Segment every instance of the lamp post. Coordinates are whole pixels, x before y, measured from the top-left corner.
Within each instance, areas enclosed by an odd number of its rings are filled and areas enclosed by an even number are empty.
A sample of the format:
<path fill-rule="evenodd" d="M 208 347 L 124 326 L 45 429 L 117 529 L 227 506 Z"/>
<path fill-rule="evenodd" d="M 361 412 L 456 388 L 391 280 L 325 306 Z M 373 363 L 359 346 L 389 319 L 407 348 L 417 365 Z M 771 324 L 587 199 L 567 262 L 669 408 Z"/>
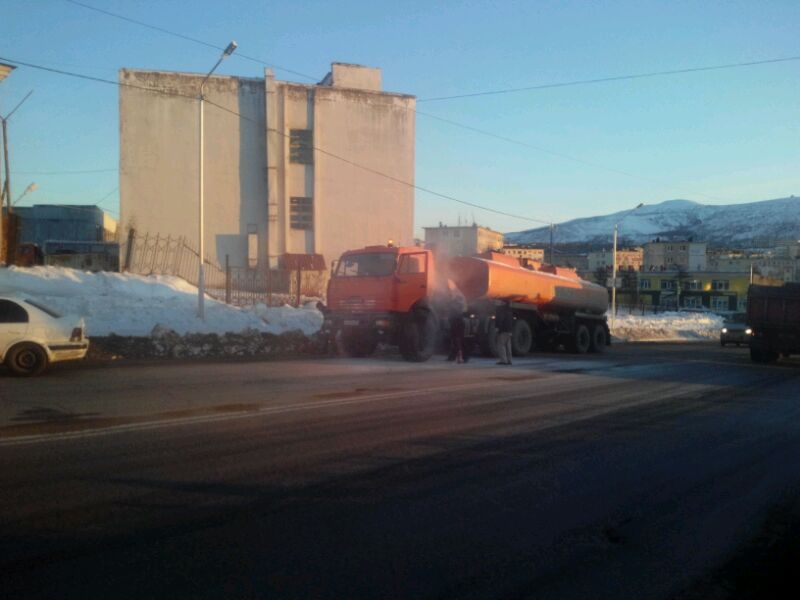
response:
<path fill-rule="evenodd" d="M 11 205 L 12 207 L 17 205 L 17 204 L 25 195 L 38 189 L 38 184 L 31 182 L 26 188 L 23 192 Z"/>
<path fill-rule="evenodd" d="M 645 204 L 641 203 L 629 211 L 628 211 L 614 224 L 613 241 L 613 255 L 612 259 L 613 263 L 612 270 L 612 288 L 611 323 L 613 328 L 615 323 L 616 307 L 617 268 L 617 256 L 618 234 L 619 224 L 628 216 L 637 209 L 641 208 Z"/>
<path fill-rule="evenodd" d="M 204 264 L 204 250 L 204 88 L 210 77 L 220 64 L 236 50 L 237 46 L 236 41 L 231 41 L 220 56 L 216 63 L 204 78 L 200 86 L 198 98 L 199 102 L 199 259 L 198 282 L 198 317 L 204 320 L 205 273 Z"/>

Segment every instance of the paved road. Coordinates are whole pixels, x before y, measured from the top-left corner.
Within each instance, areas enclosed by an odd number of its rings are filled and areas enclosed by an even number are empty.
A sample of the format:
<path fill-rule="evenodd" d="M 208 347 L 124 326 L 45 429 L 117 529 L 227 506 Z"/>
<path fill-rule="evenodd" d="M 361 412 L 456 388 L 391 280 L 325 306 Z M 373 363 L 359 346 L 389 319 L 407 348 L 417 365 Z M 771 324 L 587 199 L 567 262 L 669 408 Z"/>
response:
<path fill-rule="evenodd" d="M 58 369 L 38 381 L 0 377 L 0 586 L 7 597 L 227 597 L 652 598 L 706 596 L 725 566 L 761 535 L 775 510 L 800 497 L 800 361 L 765 367 L 750 364 L 744 351 L 707 345 L 619 345 L 600 357 L 536 356 L 508 368 L 479 360 L 460 367 L 439 361 L 410 366 L 394 358 L 256 363 L 204 363 Z"/>

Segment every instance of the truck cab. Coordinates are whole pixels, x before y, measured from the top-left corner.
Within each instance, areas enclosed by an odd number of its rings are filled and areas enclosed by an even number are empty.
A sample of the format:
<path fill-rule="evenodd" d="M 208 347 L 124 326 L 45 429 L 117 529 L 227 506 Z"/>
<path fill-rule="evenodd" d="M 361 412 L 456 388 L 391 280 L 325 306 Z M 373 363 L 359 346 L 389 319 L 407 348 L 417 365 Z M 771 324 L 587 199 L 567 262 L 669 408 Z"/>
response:
<path fill-rule="evenodd" d="M 328 287 L 328 304 L 326 317 L 330 330 L 341 337 L 341 341 L 348 353 L 354 356 L 370 355 L 380 341 L 398 345 L 406 359 L 419 361 L 428 359 L 433 351 L 438 324 L 433 306 L 436 287 L 434 259 L 431 251 L 417 247 L 398 247 L 387 245 L 366 247 L 362 249 L 345 252 L 333 267 Z"/>

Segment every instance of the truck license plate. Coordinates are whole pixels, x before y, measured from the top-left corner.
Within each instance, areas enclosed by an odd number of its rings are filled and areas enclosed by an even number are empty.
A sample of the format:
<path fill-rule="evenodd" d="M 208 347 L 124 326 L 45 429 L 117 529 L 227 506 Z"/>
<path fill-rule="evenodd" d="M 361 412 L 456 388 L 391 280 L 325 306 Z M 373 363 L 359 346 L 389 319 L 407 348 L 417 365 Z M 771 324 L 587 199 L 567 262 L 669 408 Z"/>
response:
<path fill-rule="evenodd" d="M 344 320 L 344 325 L 347 326 L 357 326 L 359 325 L 359 321 L 357 320 Z"/>

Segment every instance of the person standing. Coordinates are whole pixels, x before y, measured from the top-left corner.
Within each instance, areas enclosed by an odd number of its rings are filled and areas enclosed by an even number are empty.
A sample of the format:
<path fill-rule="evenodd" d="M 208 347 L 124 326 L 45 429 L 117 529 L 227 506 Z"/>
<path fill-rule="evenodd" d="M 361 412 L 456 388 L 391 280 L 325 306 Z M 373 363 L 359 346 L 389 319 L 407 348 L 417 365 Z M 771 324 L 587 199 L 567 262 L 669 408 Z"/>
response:
<path fill-rule="evenodd" d="M 450 309 L 449 323 L 450 335 L 450 352 L 447 359 L 449 361 L 454 361 L 459 364 L 467 362 L 468 358 L 465 351 L 465 337 L 466 329 L 464 319 L 464 309 L 463 302 L 456 298 L 451 302 Z"/>
<path fill-rule="evenodd" d="M 497 350 L 499 360 L 497 364 L 512 365 L 512 348 L 511 339 L 513 331 L 513 321 L 514 319 L 510 300 L 503 300 L 496 310 L 495 321 L 495 326 L 497 330 Z"/>

